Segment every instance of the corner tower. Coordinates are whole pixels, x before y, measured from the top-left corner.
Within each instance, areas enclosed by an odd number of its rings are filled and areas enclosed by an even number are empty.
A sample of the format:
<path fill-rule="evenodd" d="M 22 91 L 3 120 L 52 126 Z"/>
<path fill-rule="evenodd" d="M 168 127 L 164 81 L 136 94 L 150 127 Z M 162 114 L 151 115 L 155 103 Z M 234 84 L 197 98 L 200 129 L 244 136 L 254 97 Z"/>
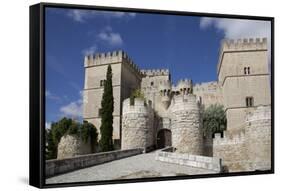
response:
<path fill-rule="evenodd" d="M 98 130 L 100 139 L 100 130 L 101 120 L 100 115 L 101 103 L 103 92 L 103 87 L 106 76 L 108 65 L 111 65 L 112 71 L 112 81 L 114 102 L 113 123 L 113 137 L 115 148 L 119 148 L 121 139 L 121 121 L 122 105 L 122 101 L 130 96 L 133 90 L 140 87 L 141 79 L 141 74 L 138 68 L 127 55 L 126 53 L 120 50 L 120 51 L 109 52 L 107 53 L 98 53 L 94 55 L 89 55 L 85 56 L 84 64 L 85 72 L 84 92 L 83 103 L 83 119 L 88 121 L 96 126 Z"/>
<path fill-rule="evenodd" d="M 236 41 L 232 40 L 226 40 L 222 42 L 217 70 L 219 84 L 222 86 L 223 104 L 226 112 L 227 120 L 227 130 L 231 132 L 236 132 L 242 130 L 241 125 L 245 122 L 246 114 L 254 108 L 260 105 L 271 105 L 270 88 L 270 76 L 267 49 L 267 38 L 259 39 L 260 38 L 255 39 L 240 39 Z"/>

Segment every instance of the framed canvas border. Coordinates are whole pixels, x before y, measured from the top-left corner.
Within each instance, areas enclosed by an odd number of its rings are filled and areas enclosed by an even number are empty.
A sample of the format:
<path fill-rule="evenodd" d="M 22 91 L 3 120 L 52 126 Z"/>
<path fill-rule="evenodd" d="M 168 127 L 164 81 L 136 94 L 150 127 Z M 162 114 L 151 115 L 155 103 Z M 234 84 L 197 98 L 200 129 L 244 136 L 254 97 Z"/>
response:
<path fill-rule="evenodd" d="M 73 186 L 97 185 L 104 184 L 129 183 L 140 182 L 174 180 L 200 178 L 222 177 L 252 175 L 269 174 L 274 173 L 274 136 L 275 138 L 274 131 L 274 17 L 224 14 L 210 13 L 190 12 L 176 11 L 145 9 L 118 7 L 111 7 L 87 5 L 61 4 L 53 3 L 40 3 L 35 5 L 30 6 L 30 83 L 30 95 L 29 99 L 30 105 L 30 119 L 29 142 L 29 184 L 39 188 L 47 188 Z M 182 176 L 161 177 L 153 178 L 130 179 L 122 180 L 112 180 L 68 183 L 50 184 L 45 184 L 45 153 L 44 155 L 45 147 L 45 65 L 45 8 L 49 8 L 47 7 L 70 9 L 84 9 L 110 11 L 134 12 L 139 13 L 146 13 L 172 15 L 195 16 L 200 16 L 222 18 L 244 19 L 270 21 L 271 23 L 271 169 L 266 171 L 240 172 L 234 172 L 215 174 L 206 174 Z"/>

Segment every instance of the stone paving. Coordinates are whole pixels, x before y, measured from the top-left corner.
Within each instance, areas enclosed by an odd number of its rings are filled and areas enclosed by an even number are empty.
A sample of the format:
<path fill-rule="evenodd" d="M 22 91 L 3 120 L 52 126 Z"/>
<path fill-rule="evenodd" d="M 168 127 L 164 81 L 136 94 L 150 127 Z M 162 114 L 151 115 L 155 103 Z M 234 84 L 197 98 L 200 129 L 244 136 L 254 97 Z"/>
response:
<path fill-rule="evenodd" d="M 196 174 L 205 174 L 216 173 L 212 171 L 204 169 L 201 169 L 184 166 L 157 161 L 155 159 L 155 151 L 150 153 L 142 154 L 110 162 L 99 165 L 78 170 L 60 175 L 46 179 L 46 184 L 70 182 L 79 182 L 90 181 L 107 180 L 126 179 L 135 178 L 153 177 L 168 176 L 187 175 Z"/>

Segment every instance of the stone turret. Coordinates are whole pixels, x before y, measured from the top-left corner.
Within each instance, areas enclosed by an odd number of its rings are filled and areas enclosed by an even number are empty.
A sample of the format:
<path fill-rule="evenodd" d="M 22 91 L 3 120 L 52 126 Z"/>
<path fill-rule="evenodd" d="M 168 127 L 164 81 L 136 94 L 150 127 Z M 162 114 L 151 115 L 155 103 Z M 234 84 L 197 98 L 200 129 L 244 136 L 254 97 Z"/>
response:
<path fill-rule="evenodd" d="M 250 167 L 248 168 L 251 170 L 266 170 L 271 168 L 271 107 L 269 106 L 260 106 L 251 113 L 246 116 L 246 129 L 245 127 L 247 137 L 246 142 L 247 147 L 248 159 L 251 163 Z"/>
<path fill-rule="evenodd" d="M 140 98 L 136 98 L 132 102 L 129 97 L 128 99 L 124 100 L 123 104 L 122 127 L 122 139 L 121 148 L 124 149 L 142 148 L 146 149 L 150 149 L 154 144 L 154 133 L 153 124 L 154 114 L 151 106 L 146 104 L 144 100 Z"/>
<path fill-rule="evenodd" d="M 164 108 L 167 109 L 169 107 L 171 99 L 172 94 L 171 89 L 171 85 L 170 81 L 162 81 L 159 86 L 158 89 L 160 93 L 161 101 Z"/>
<path fill-rule="evenodd" d="M 178 95 L 173 98 L 170 109 L 172 116 L 172 123 L 171 127 L 172 135 L 172 145 L 176 148 L 176 152 L 193 154 L 196 155 L 202 155 L 203 151 L 203 140 L 202 125 L 202 121 L 200 111 L 200 104 L 196 100 L 196 96 L 192 94 L 184 95 Z"/>
<path fill-rule="evenodd" d="M 192 84 L 192 80 L 188 79 L 183 79 L 181 80 L 180 80 L 176 86 L 173 86 L 172 90 L 176 95 L 180 94 L 182 95 L 186 95 L 192 93 L 192 89 L 193 85 Z"/>

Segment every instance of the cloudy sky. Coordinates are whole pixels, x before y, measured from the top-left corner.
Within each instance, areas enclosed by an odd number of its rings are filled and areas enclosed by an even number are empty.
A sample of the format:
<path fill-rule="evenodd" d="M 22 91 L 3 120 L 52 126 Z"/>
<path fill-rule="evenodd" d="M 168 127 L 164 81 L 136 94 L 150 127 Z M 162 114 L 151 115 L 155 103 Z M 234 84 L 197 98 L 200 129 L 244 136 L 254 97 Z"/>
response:
<path fill-rule="evenodd" d="M 65 116 L 81 119 L 82 115 L 82 94 L 84 79 L 83 59 L 85 55 L 100 52 L 105 52 L 122 49 L 129 55 L 140 68 L 145 69 L 149 69 L 168 68 L 171 72 L 173 84 L 182 78 L 191 78 L 195 83 L 216 80 L 216 68 L 221 40 L 225 38 L 230 38 L 235 39 L 239 38 L 260 37 L 266 37 L 270 40 L 270 22 L 266 21 L 243 20 L 239 19 L 225 19 L 201 17 L 181 16 L 149 14 L 82 10 L 67 9 L 47 8 L 46 13 L 46 127 L 48 127 L 52 121 L 56 121 L 62 117 Z"/>

